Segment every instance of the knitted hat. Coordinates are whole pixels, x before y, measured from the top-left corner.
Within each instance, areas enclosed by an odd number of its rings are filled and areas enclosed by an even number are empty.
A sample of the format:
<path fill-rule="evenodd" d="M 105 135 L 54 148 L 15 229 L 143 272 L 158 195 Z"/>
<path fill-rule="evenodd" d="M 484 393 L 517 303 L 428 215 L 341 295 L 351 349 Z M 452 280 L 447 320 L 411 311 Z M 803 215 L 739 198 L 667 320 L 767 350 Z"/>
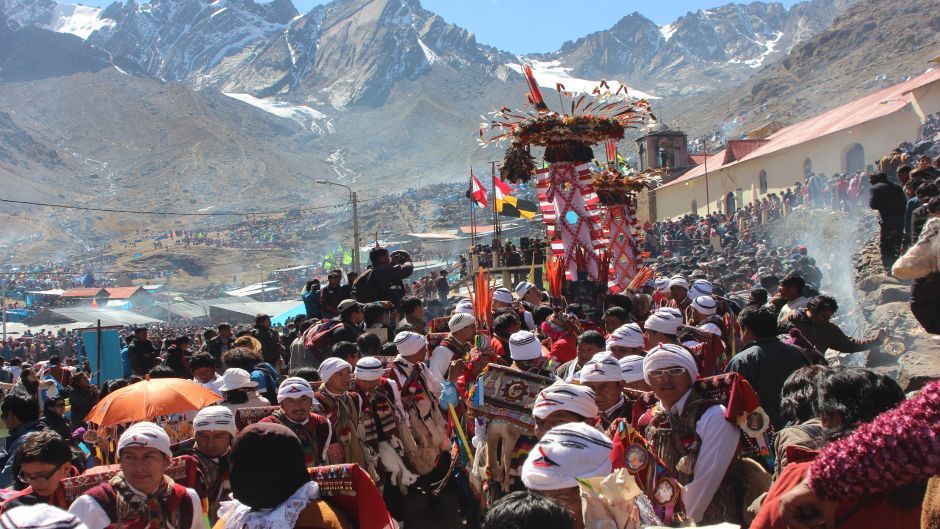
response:
<path fill-rule="evenodd" d="M 334 375 L 344 369 L 348 369 L 352 372 L 352 366 L 345 360 L 335 357 L 331 357 L 324 360 L 321 364 L 318 370 L 322 381 L 325 383 Z"/>
<path fill-rule="evenodd" d="M 394 340 L 394 343 L 399 353 L 403 357 L 408 357 L 414 355 L 419 352 L 422 348 L 426 347 L 428 343 L 425 337 L 417 333 L 409 331 L 402 331 L 397 334 Z"/>
<path fill-rule="evenodd" d="M 717 309 L 717 303 L 712 297 L 705 295 L 700 295 L 692 300 L 691 305 L 695 311 L 703 315 L 709 316 L 715 314 Z"/>
<path fill-rule="evenodd" d="M 629 355 L 620 359 L 619 361 L 624 382 L 629 383 L 640 381 L 644 379 L 643 367 L 644 357 L 637 355 Z"/>
<path fill-rule="evenodd" d="M 285 501 L 301 486 L 312 479 L 306 467 L 302 445 L 295 434 L 285 426 L 274 423 L 256 423 L 246 427 L 235 440 L 229 457 L 231 464 L 230 483 L 234 497 L 242 503 L 254 509 L 270 509 Z"/>
<path fill-rule="evenodd" d="M 522 281 L 516 285 L 515 289 L 516 296 L 521 299 L 531 290 L 538 288 L 534 284 L 526 281 Z"/>
<path fill-rule="evenodd" d="M 605 476 L 611 472 L 611 464 L 610 457 L 613 445 L 609 438 L 595 428 L 584 423 L 568 423 L 551 428 L 529 453 L 521 472 L 522 481 L 529 490 L 552 490 L 578 487 L 577 478 L 589 478 Z"/>
<path fill-rule="evenodd" d="M 585 386 L 577 385 L 559 381 L 543 389 L 536 398 L 532 413 L 536 419 L 545 419 L 552 413 L 559 410 L 568 411 L 588 419 L 597 417 L 598 411 L 593 390 Z"/>
<path fill-rule="evenodd" d="M 455 309 L 455 313 L 460 314 L 465 314 L 474 315 L 474 310 L 473 305 L 471 300 L 467 299 L 461 299 L 457 304 Z"/>
<path fill-rule="evenodd" d="M 645 323 L 645 329 L 654 331 L 673 336 L 677 335 L 679 329 L 683 323 L 681 316 L 677 316 L 673 311 L 665 310 L 661 308 L 649 316 Z"/>
<path fill-rule="evenodd" d="M 514 300 L 512 293 L 508 289 L 500 287 L 495 290 L 492 297 L 493 301 L 498 301 L 503 303 L 512 304 Z"/>
<path fill-rule="evenodd" d="M 523 361 L 534 360 L 542 356 L 542 348 L 540 342 L 534 334 L 528 331 L 518 331 L 510 336 L 509 342 L 511 359 Z"/>
<path fill-rule="evenodd" d="M 689 295 L 694 298 L 700 296 L 711 296 L 714 289 L 712 283 L 706 280 L 702 279 L 698 279 L 692 283 L 689 289 Z"/>
<path fill-rule="evenodd" d="M 617 359 L 610 353 L 605 351 L 595 354 L 593 358 L 583 366 L 576 378 L 582 383 L 595 382 L 622 382 L 622 369 Z"/>

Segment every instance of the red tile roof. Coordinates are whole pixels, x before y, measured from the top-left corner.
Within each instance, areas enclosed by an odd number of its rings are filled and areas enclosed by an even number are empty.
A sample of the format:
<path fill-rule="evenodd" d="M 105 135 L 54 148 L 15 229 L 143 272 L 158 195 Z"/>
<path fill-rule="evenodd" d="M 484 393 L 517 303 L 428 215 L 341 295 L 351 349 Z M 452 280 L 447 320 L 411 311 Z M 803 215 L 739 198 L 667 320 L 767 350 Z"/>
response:
<path fill-rule="evenodd" d="M 728 141 L 732 151 L 729 158 L 728 148 L 707 158 L 708 171 L 715 171 L 733 165 L 742 161 L 756 158 L 811 141 L 894 113 L 908 106 L 914 100 L 911 91 L 923 86 L 940 81 L 940 68 L 929 72 L 862 98 L 814 117 L 784 128 L 771 135 L 765 140 L 740 140 L 745 142 L 760 141 L 765 143 L 739 156 L 740 148 L 733 145 L 737 140 Z M 661 188 L 689 181 L 705 174 L 705 164 L 699 164 L 677 179 L 659 187 Z"/>
<path fill-rule="evenodd" d="M 109 295 L 109 299 L 128 299 L 143 287 L 137 286 L 131 287 L 109 287 L 105 289 Z"/>
<path fill-rule="evenodd" d="M 70 289 L 65 291 L 61 294 L 63 298 L 64 297 L 89 298 L 96 297 L 101 293 L 103 289 L 99 288 L 77 288 L 75 289 Z"/>

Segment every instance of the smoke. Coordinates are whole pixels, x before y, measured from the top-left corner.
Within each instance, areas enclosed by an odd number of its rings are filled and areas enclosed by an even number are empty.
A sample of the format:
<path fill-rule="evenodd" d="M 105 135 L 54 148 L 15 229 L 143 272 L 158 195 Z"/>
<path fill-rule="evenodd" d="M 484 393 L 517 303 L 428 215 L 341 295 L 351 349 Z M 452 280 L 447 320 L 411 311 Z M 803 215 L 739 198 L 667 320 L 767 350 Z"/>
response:
<path fill-rule="evenodd" d="M 833 322 L 840 326 L 846 334 L 859 338 L 865 334 L 865 318 L 858 301 L 855 283 L 855 255 L 867 241 L 876 225 L 874 213 L 865 209 L 859 209 L 849 212 L 800 208 L 794 211 L 781 222 L 774 225 L 770 233 L 777 244 L 806 245 L 809 257 L 814 258 L 823 275 L 819 291 L 833 297 L 838 301 L 839 309 Z"/>

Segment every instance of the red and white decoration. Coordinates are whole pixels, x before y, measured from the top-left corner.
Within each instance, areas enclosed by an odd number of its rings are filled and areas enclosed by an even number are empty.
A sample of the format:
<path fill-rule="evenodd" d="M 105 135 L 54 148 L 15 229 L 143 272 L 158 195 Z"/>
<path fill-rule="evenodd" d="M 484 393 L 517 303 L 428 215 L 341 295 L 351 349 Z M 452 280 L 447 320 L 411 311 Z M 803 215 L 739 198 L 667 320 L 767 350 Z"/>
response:
<path fill-rule="evenodd" d="M 570 162 L 549 163 L 549 168 L 537 171 L 537 187 L 540 207 L 551 243 L 552 254 L 561 256 L 568 280 L 577 280 L 579 265 L 579 254 L 583 256 L 583 263 L 590 278 L 596 281 L 600 276 L 601 259 L 599 253 L 606 249 L 608 240 L 604 237 L 599 200 L 592 186 L 592 174 L 588 164 L 576 165 Z"/>
<path fill-rule="evenodd" d="M 636 237 L 635 229 L 637 222 L 635 202 L 630 204 L 607 205 L 607 230 L 610 240 L 610 272 L 608 284 L 609 291 L 615 293 L 623 291 L 640 270 L 642 261 Z"/>

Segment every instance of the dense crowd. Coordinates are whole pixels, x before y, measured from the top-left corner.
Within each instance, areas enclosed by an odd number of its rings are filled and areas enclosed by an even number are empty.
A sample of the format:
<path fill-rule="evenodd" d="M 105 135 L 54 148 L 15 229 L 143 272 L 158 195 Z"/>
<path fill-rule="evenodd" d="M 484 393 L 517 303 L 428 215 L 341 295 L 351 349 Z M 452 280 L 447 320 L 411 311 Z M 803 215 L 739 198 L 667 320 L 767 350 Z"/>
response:
<path fill-rule="evenodd" d="M 857 337 L 833 321 L 841 301 L 826 293 L 827 279 L 804 244 L 775 238 L 770 226 L 802 208 L 870 208 L 878 211 L 885 269 L 911 281 L 913 313 L 928 332 L 940 333 L 935 301 L 940 274 L 940 214 L 936 169 L 929 159 L 906 166 L 904 145 L 878 165 L 886 172 L 817 183 L 812 179 L 729 214 L 692 215 L 643 227 L 647 280 L 618 294 L 551 296 L 538 281 L 501 286 L 471 300 L 453 296 L 446 272 L 415 278 L 411 254 L 375 247 L 362 274 L 331 270 L 324 281 L 309 279 L 301 290 L 305 313 L 276 328 L 264 313 L 250 326 L 184 324 L 127 329 L 122 338 L 123 377 L 94 384 L 77 336 L 66 331 L 32 333 L 2 344 L 0 416 L 9 433 L 0 468 L 0 526 L 23 526 L 41 515 L 96 529 L 108 527 L 148 528 L 397 527 L 421 524 L 406 507 L 408 496 L 423 495 L 432 512 L 444 509 L 441 495 L 454 497 L 468 526 L 576 528 L 709 525 L 728 522 L 757 529 L 832 525 L 863 528 L 937 527 L 940 466 L 940 382 L 930 382 L 909 398 L 891 377 L 876 371 L 841 366 L 835 355 L 877 348 L 886 338 L 884 330 Z M 216 404 L 131 424 L 87 421 L 96 405 L 113 403 L 136 387 L 172 383 L 213 393 Z M 455 274 L 465 276 L 473 259 L 487 266 L 524 266 L 545 261 L 542 240 L 478 246 L 458 262 Z"/>

